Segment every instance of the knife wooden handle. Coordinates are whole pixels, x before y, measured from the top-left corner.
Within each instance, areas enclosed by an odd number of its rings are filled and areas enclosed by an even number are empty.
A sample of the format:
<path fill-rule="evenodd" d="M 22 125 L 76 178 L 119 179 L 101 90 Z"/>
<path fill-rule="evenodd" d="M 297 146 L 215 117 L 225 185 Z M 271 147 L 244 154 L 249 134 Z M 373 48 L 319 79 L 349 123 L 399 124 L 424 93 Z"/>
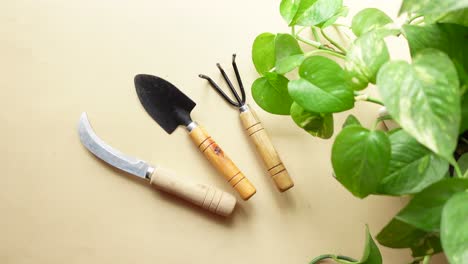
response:
<path fill-rule="evenodd" d="M 255 145 L 257 151 L 262 158 L 267 168 L 270 175 L 279 191 L 283 192 L 293 187 L 294 183 L 288 173 L 270 139 L 260 120 L 258 118 L 253 110 L 246 106 L 244 110 L 239 116 L 247 134 L 251 139 Z"/>
<path fill-rule="evenodd" d="M 201 126 L 197 126 L 189 132 L 189 135 L 198 148 L 218 171 L 222 174 L 225 178 L 238 193 L 243 200 L 247 200 L 255 194 L 256 190 L 252 183 L 251 183 L 217 144 L 205 130 Z"/>
<path fill-rule="evenodd" d="M 230 194 L 220 190 L 214 187 L 201 184 L 197 184 L 181 178 L 177 177 L 173 171 L 157 167 L 151 176 L 150 183 L 159 189 L 175 195 L 183 199 L 221 216 L 227 216 L 231 214 L 236 204 L 236 199 Z"/>

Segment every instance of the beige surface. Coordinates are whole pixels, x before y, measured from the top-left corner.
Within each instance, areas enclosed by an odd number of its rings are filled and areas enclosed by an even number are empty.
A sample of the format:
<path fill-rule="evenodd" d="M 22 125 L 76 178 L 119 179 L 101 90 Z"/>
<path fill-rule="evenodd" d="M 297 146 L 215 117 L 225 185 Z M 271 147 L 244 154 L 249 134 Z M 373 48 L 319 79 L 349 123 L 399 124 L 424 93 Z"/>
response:
<path fill-rule="evenodd" d="M 313 138 L 297 128 L 289 118 L 269 115 L 255 106 L 249 92 L 248 100 L 257 111 L 296 184 L 290 191 L 280 195 L 272 184 L 242 129 L 237 112 L 228 106 L 196 75 L 201 72 L 218 77 L 214 63 L 219 61 L 228 67 L 233 50 L 238 53 L 238 62 L 247 88 L 257 76 L 250 61 L 250 46 L 255 36 L 264 31 L 282 31 L 287 30 L 278 12 L 278 0 L 237 1 L 162 1 L 156 0 L 114 1 L 11 0 L 0 2 L 1 137 L 0 142 L 2 171 L 0 181 L 0 263 L 271 263 L 305 263 L 318 254 L 331 252 L 360 257 L 363 247 L 365 224 L 369 225 L 374 236 L 398 210 L 404 202 L 397 198 L 370 197 L 362 201 L 353 197 L 331 177 L 330 150 L 332 142 Z M 230 220 L 224 220 L 179 200 L 163 194 L 97 160 L 80 145 L 76 130 L 77 121 L 82 111 L 87 111 L 97 134 L 122 151 L 175 170 L 181 175 L 216 186 L 226 191 L 233 191 L 198 152 L 182 128 L 169 136 L 150 119 L 139 104 L 133 85 L 133 76 L 138 73 L 153 73 L 170 79 L 198 103 L 192 116 L 204 125 L 257 187 L 258 193 L 248 202 L 239 201 L 239 205 Z M 379 6 L 395 17 L 399 1 L 354 1 L 348 1 L 352 14 L 365 6 Z M 381 247 L 386 263 L 408 263 L 410 254 L 404 250 L 391 250 Z M 355 112 L 366 124 L 370 124 L 377 107 L 360 103 Z M 396 41 L 393 46 L 403 58 L 408 51 Z M 336 124 L 340 127 L 345 115 L 336 117 Z"/>

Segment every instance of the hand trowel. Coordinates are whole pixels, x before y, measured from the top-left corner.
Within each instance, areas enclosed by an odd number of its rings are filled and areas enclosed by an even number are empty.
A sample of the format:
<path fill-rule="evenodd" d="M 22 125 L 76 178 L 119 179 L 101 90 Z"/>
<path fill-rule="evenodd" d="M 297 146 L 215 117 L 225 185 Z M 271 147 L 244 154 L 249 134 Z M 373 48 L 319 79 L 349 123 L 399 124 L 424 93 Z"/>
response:
<path fill-rule="evenodd" d="M 86 113 L 82 113 L 79 123 L 78 130 L 81 142 L 86 148 L 96 156 L 112 166 L 138 177 L 149 181 L 149 183 L 159 189 L 172 194 L 212 212 L 219 215 L 227 216 L 231 214 L 236 204 L 236 199 L 230 194 L 222 191 L 214 187 L 201 184 L 197 184 L 185 179 L 180 178 L 171 171 L 159 166 L 153 166 L 142 160 L 132 157 L 126 155 L 108 145 L 95 134 L 88 120 Z"/>
<path fill-rule="evenodd" d="M 191 119 L 190 113 L 196 104 L 172 84 L 161 78 L 152 75 L 140 74 L 135 77 L 135 84 L 137 93 L 141 103 L 150 116 L 170 135 L 179 125 L 185 126 L 189 133 L 190 137 L 198 148 L 211 163 L 224 177 L 229 183 L 239 194 L 242 199 L 247 200 L 256 193 L 256 189 L 238 168 L 204 129 Z"/>

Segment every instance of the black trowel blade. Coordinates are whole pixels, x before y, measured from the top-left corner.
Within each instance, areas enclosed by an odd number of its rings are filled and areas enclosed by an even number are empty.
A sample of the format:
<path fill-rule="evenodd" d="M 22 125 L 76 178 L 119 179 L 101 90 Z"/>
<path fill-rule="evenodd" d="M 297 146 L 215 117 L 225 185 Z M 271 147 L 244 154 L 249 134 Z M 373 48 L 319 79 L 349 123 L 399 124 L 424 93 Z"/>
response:
<path fill-rule="evenodd" d="M 190 113 L 196 104 L 188 97 L 172 84 L 165 80 L 156 76 L 144 74 L 140 74 L 135 76 L 134 82 L 139 99 L 146 111 L 166 132 L 170 134 L 180 125 L 187 125 L 191 122 Z"/>

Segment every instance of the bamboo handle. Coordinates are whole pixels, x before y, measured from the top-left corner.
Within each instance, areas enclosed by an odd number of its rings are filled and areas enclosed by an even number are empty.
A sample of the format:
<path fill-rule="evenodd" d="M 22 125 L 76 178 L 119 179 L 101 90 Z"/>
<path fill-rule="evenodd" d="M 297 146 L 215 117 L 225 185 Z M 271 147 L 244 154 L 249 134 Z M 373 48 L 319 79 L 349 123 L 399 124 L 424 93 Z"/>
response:
<path fill-rule="evenodd" d="M 163 168 L 156 168 L 151 176 L 150 183 L 159 189 L 175 195 L 183 199 L 221 216 L 227 216 L 231 214 L 236 204 L 236 199 L 230 194 L 222 191 L 214 187 L 201 184 L 197 184 L 181 178 L 177 177 L 174 172 Z"/>
<path fill-rule="evenodd" d="M 240 115 L 241 121 L 245 129 L 247 134 L 252 140 L 258 152 L 262 158 L 268 170 L 268 171 L 279 191 L 283 192 L 293 187 L 294 183 L 288 173 L 263 126 L 253 110 L 248 107 L 244 107 Z"/>
<path fill-rule="evenodd" d="M 251 183 L 217 144 L 202 127 L 197 126 L 191 130 L 189 134 L 192 140 L 198 148 L 211 163 L 224 177 L 239 194 L 243 200 L 247 200 L 255 194 L 256 190 L 252 183 Z"/>

